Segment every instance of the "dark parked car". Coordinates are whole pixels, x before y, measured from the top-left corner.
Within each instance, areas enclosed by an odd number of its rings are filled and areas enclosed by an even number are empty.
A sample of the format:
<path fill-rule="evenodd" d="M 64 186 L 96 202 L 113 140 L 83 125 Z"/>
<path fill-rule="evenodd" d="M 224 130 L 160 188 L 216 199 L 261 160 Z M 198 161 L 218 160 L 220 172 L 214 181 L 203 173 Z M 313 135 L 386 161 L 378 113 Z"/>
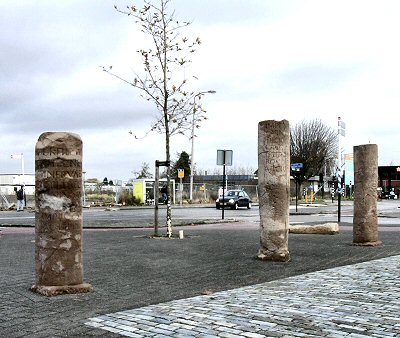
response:
<path fill-rule="evenodd" d="M 241 190 L 228 190 L 225 194 L 223 199 L 219 197 L 216 201 L 216 208 L 219 209 L 223 206 L 225 207 L 229 207 L 232 209 L 238 209 L 238 207 L 246 207 L 250 209 L 252 205 L 251 204 L 252 202 L 249 196 L 245 191 Z"/>
<path fill-rule="evenodd" d="M 387 192 L 383 192 L 380 194 L 380 198 L 383 199 L 397 199 L 397 196 L 394 191 L 385 191 Z"/>

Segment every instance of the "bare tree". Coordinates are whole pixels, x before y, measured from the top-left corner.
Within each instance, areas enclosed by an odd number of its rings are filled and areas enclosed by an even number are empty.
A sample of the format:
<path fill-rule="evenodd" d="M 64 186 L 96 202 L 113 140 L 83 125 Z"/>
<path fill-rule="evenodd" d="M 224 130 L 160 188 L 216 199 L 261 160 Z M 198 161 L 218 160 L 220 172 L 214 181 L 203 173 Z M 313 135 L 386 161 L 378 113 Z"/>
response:
<path fill-rule="evenodd" d="M 332 161 L 335 157 L 337 152 L 337 132 L 332 128 L 326 125 L 319 119 L 315 119 L 313 120 L 300 122 L 291 128 L 291 142 L 290 146 L 291 156 L 291 163 L 303 163 L 303 168 L 297 179 L 299 184 L 311 177 L 317 175 L 323 171 L 325 165 L 330 165 Z"/>
<path fill-rule="evenodd" d="M 149 163 L 145 162 L 143 162 L 140 170 L 139 171 L 135 171 L 134 174 L 136 177 L 136 179 L 151 178 L 153 178 L 153 176 L 150 172 L 150 167 Z"/>
<path fill-rule="evenodd" d="M 228 176 L 229 175 L 253 175 L 255 171 L 255 170 L 253 167 L 249 166 L 245 167 L 240 165 L 238 166 L 236 165 L 232 167 L 228 167 L 226 172 Z"/>
<path fill-rule="evenodd" d="M 102 67 L 105 72 L 140 90 L 144 98 L 155 105 L 159 113 L 146 135 L 152 131 L 165 134 L 165 147 L 166 161 L 170 161 L 170 137 L 177 134 L 184 134 L 191 131 L 194 125 L 197 129 L 201 122 L 206 119 L 205 111 L 202 107 L 200 98 L 207 92 L 197 92 L 186 89 L 189 81 L 185 75 L 186 67 L 191 61 L 191 57 L 201 43 L 199 38 L 191 40 L 182 34 L 183 29 L 191 24 L 188 22 L 181 22 L 175 18 L 175 11 L 170 12 L 168 6 L 172 0 L 159 0 L 156 6 L 149 0 L 144 0 L 144 6 L 140 9 L 133 5 L 122 10 L 115 6 L 116 10 L 133 18 L 144 34 L 148 36 L 152 44 L 152 48 L 138 50 L 144 64 L 144 74 L 136 73 L 133 79 L 127 79 L 113 72 L 112 67 Z M 172 234 L 171 215 L 171 200 L 170 181 L 171 177 L 170 168 L 167 167 L 167 178 L 168 199 L 167 208 L 167 233 L 170 238 Z"/>
<path fill-rule="evenodd" d="M 241 165 L 234 165 L 236 166 L 230 167 L 230 166 L 226 168 L 226 174 L 229 175 L 254 175 L 254 174 L 256 170 L 255 168 L 249 165 L 245 167 Z M 207 173 L 211 175 L 222 175 L 222 168 L 220 167 L 215 167 L 211 169 L 197 168 L 196 170 L 196 174 L 201 176 L 206 174 Z"/>

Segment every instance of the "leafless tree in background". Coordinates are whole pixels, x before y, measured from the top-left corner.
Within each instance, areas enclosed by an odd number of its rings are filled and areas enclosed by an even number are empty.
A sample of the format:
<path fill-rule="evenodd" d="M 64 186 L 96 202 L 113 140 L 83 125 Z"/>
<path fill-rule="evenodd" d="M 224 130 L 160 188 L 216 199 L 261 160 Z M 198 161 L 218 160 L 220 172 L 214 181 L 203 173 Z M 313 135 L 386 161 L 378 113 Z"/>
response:
<path fill-rule="evenodd" d="M 303 163 L 303 168 L 299 176 L 298 181 L 300 184 L 312 177 L 324 172 L 324 167 L 327 166 L 329 172 L 337 153 L 337 132 L 332 128 L 326 125 L 319 119 L 315 119 L 309 121 L 303 120 L 291 128 L 291 142 L 290 146 L 291 156 L 291 163 Z"/>

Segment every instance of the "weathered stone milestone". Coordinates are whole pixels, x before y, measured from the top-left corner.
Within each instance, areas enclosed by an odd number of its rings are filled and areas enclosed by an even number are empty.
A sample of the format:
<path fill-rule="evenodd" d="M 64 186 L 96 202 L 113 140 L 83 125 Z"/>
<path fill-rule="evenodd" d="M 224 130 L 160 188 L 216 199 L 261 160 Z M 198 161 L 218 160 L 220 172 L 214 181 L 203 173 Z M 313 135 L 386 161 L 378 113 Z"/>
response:
<path fill-rule="evenodd" d="M 258 129 L 258 172 L 259 180 L 258 187 L 259 191 L 260 233 L 260 248 L 257 257 L 262 260 L 287 261 L 290 259 L 288 248 L 289 205 L 290 171 L 290 136 L 289 123 L 287 120 L 279 121 L 268 120 L 259 122 Z"/>
<path fill-rule="evenodd" d="M 365 145 L 354 146 L 354 207 L 353 230 L 353 245 L 360 245 L 375 246 L 381 244 L 378 237 L 377 199 L 378 177 L 378 146 L 375 144 L 367 144 Z"/>
<path fill-rule="evenodd" d="M 83 282 L 82 233 L 82 142 L 78 134 L 59 132 L 47 132 L 39 136 L 35 151 L 35 183 L 36 187 L 35 198 L 35 245 L 36 283 L 31 290 L 49 296 L 67 293 L 79 293 L 93 291 L 92 285 Z"/>

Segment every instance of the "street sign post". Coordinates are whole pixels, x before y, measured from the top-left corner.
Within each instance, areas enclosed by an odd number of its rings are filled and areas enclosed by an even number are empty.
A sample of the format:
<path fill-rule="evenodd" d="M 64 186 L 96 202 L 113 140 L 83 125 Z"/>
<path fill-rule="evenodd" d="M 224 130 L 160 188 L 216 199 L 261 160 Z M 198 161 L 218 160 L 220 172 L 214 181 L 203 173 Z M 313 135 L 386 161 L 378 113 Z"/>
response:
<path fill-rule="evenodd" d="M 226 173 L 225 169 L 226 165 L 231 166 L 233 161 L 233 151 L 231 150 L 217 150 L 217 165 L 223 165 L 223 183 L 222 190 L 223 188 L 222 199 L 222 219 L 224 219 L 224 206 L 225 208 L 224 201 L 225 187 Z"/>
<path fill-rule="evenodd" d="M 159 167 L 161 166 L 165 166 L 169 167 L 170 165 L 170 161 L 162 161 L 156 160 L 155 163 L 155 173 L 154 194 L 154 202 L 155 200 L 154 207 L 154 236 L 158 237 L 158 222 L 159 196 Z"/>
<path fill-rule="evenodd" d="M 303 163 L 292 163 L 291 165 L 291 169 L 294 173 L 293 174 L 295 181 L 295 187 L 296 205 L 296 213 L 298 210 L 298 175 L 300 171 L 303 167 Z"/>
<path fill-rule="evenodd" d="M 182 207 L 183 197 L 183 187 L 182 180 L 184 177 L 184 169 L 178 169 L 178 177 L 180 180 L 180 190 L 179 188 L 180 194 L 180 204 Z"/>
<path fill-rule="evenodd" d="M 156 160 L 155 163 L 155 165 L 156 167 L 165 166 L 169 167 L 170 165 L 170 161 L 160 161 Z"/>

